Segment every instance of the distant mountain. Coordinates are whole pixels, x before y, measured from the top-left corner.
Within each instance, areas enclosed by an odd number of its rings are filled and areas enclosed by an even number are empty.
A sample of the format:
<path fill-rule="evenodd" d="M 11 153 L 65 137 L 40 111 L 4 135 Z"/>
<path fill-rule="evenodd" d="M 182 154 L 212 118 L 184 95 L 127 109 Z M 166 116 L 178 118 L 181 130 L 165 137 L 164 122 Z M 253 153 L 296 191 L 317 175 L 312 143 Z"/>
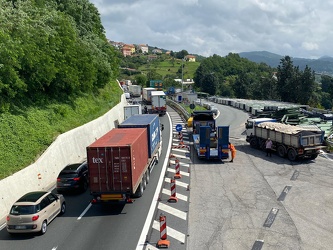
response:
<path fill-rule="evenodd" d="M 325 74 L 333 76 L 333 58 L 328 56 L 323 56 L 322 58 L 316 59 L 294 58 L 291 57 L 294 66 L 298 66 L 302 71 L 307 65 L 318 74 Z M 246 58 L 251 61 L 258 63 L 265 63 L 270 66 L 276 68 L 280 64 L 280 60 L 285 57 L 283 56 L 265 51 L 255 51 L 253 52 L 243 52 L 239 53 L 240 57 Z"/>

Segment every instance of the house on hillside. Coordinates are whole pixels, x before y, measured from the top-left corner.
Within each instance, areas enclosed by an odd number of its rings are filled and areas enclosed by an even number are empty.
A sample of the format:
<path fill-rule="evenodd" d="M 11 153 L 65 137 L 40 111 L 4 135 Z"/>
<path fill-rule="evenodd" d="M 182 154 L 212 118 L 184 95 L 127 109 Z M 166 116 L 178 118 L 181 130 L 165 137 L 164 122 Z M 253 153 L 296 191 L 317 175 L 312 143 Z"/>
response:
<path fill-rule="evenodd" d="M 143 54 L 148 54 L 149 50 L 148 49 L 148 45 L 146 44 L 142 44 L 138 45 L 139 50 L 141 50 Z"/>
<path fill-rule="evenodd" d="M 158 49 L 153 49 L 152 52 L 154 54 L 162 54 L 162 50 Z"/>
<path fill-rule="evenodd" d="M 135 46 L 132 44 L 125 44 L 124 46 L 123 44 L 122 50 L 121 48 L 122 53 L 125 57 L 128 56 L 133 55 L 131 54 L 135 53 Z"/>
<path fill-rule="evenodd" d="M 186 61 L 191 62 L 195 62 L 196 61 L 196 57 L 193 55 L 189 55 L 185 56 Z"/>

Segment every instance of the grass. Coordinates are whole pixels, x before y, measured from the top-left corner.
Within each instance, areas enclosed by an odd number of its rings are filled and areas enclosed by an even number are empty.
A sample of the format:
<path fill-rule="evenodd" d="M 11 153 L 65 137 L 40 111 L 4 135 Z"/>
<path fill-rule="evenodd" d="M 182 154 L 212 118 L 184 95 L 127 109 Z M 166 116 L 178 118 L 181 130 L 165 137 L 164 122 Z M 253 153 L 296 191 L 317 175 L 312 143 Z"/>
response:
<path fill-rule="evenodd" d="M 42 108 L 32 107 L 22 111 L 17 115 L 6 113 L 0 114 L 0 148 L 1 152 L 0 157 L 0 179 L 7 177 L 33 163 L 54 140 L 60 134 L 82 125 L 102 115 L 119 103 L 122 92 L 117 83 L 114 82 L 100 90 L 98 94 L 87 94 L 72 100 L 72 104 L 54 103 Z"/>
<path fill-rule="evenodd" d="M 151 70 L 155 70 L 157 74 L 161 75 L 163 79 L 167 76 L 173 76 L 176 78 L 181 78 L 181 74 L 182 60 L 178 59 L 167 59 L 169 60 L 159 61 L 153 61 L 148 64 L 142 66 L 138 68 L 138 70 L 147 75 Z M 188 61 L 184 62 L 183 75 L 183 79 L 193 79 L 196 69 L 200 66 L 200 62 L 186 62 Z"/>

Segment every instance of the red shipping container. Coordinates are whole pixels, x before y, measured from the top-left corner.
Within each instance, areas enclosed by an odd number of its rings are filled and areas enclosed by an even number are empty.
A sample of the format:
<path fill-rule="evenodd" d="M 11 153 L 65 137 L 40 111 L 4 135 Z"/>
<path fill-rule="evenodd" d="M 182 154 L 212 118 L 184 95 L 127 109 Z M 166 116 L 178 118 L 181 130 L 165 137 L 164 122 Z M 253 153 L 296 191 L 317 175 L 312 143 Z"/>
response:
<path fill-rule="evenodd" d="M 148 155 L 147 128 L 115 128 L 87 147 L 87 159 L 89 170 L 90 190 L 92 195 L 96 196 L 102 194 L 134 194 L 141 181 L 142 176 L 145 172 L 148 166 Z"/>

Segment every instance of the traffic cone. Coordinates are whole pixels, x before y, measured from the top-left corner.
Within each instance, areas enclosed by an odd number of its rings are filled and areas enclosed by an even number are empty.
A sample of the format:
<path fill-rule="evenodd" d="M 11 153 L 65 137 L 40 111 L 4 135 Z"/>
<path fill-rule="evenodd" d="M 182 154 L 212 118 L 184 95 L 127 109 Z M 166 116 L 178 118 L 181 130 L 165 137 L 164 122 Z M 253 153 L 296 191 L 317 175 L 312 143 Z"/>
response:
<path fill-rule="evenodd" d="M 169 199 L 168 198 L 168 202 L 178 202 L 178 198 L 176 196 L 176 181 L 173 179 L 171 179 L 171 195 Z"/>
<path fill-rule="evenodd" d="M 170 242 L 171 241 L 167 240 L 167 231 L 166 220 L 166 216 L 164 216 L 161 212 L 160 217 L 160 239 L 157 243 L 157 247 L 164 247 L 168 248 L 170 246 Z"/>
<path fill-rule="evenodd" d="M 175 164 L 176 162 L 175 169 L 176 172 L 174 176 L 175 179 L 179 179 L 183 177 L 181 176 L 180 171 L 180 164 L 178 159 L 176 159 Z"/>

